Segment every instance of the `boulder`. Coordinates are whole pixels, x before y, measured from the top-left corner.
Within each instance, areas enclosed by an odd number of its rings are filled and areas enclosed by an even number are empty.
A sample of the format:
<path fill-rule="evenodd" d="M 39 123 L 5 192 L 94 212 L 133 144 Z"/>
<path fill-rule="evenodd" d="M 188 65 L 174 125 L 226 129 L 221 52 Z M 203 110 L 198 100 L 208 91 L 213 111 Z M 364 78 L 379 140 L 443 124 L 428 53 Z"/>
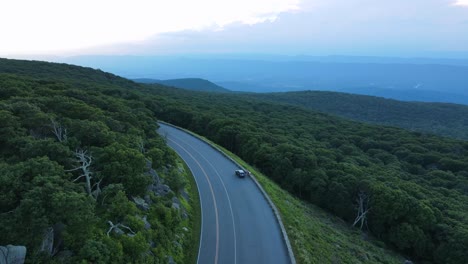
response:
<path fill-rule="evenodd" d="M 136 216 L 144 222 L 144 226 L 145 230 L 147 230 L 151 229 L 151 224 L 147 221 L 147 217 L 146 215 L 142 217 L 138 216 Z"/>
<path fill-rule="evenodd" d="M 151 195 L 146 194 L 143 199 L 144 199 L 147 204 L 150 205 L 154 202 L 152 200 L 150 196 Z"/>
<path fill-rule="evenodd" d="M 172 200 L 172 208 L 174 208 L 178 210 L 179 210 L 181 206 L 180 205 L 180 201 L 177 197 L 173 197 Z"/>
<path fill-rule="evenodd" d="M 168 256 L 168 264 L 176 264 L 172 256 Z"/>
<path fill-rule="evenodd" d="M 150 209 L 150 205 L 143 199 L 139 197 L 132 197 L 132 198 L 134 202 L 137 206 L 138 208 L 142 210 L 147 211 Z"/>
<path fill-rule="evenodd" d="M 25 260 L 26 256 L 27 250 L 25 246 L 20 246 L 8 245 L 6 246 L 0 246 L 0 264 L 23 264 Z"/>
<path fill-rule="evenodd" d="M 188 194 L 185 189 L 185 188 L 181 190 L 180 193 L 183 198 L 187 201 L 191 200 L 190 199 L 189 195 Z"/>
<path fill-rule="evenodd" d="M 160 185 L 157 185 L 154 191 L 156 195 L 163 196 L 164 196 L 170 193 L 171 191 L 170 187 L 168 185 L 162 184 L 158 184 Z"/>

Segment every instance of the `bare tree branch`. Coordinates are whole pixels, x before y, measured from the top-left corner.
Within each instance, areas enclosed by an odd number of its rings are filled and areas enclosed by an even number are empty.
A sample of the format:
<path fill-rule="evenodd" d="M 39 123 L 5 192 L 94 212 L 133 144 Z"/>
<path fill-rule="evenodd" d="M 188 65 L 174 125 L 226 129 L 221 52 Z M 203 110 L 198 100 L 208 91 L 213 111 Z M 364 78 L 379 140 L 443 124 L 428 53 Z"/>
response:
<path fill-rule="evenodd" d="M 52 127 L 52 131 L 56 137 L 59 142 L 63 142 L 67 140 L 68 136 L 67 135 L 67 129 L 64 127 L 59 123 L 53 119 L 51 118 Z"/>
<path fill-rule="evenodd" d="M 360 222 L 360 229 L 362 229 L 365 223 L 367 227 L 367 214 L 370 210 L 369 206 L 369 202 L 370 198 L 365 192 L 361 191 L 360 191 L 356 200 L 356 201 L 358 205 L 358 210 L 357 215 L 354 222 L 353 223 L 353 227 Z"/>
<path fill-rule="evenodd" d="M 79 179 L 85 176 L 86 175 L 80 175 L 80 176 L 76 178 L 71 182 L 75 182 Z"/>
<path fill-rule="evenodd" d="M 81 149 L 77 149 L 74 154 L 75 154 L 76 159 L 79 164 L 79 166 L 73 169 L 66 171 L 74 171 L 81 170 L 82 174 L 73 180 L 74 182 L 84 177 L 85 181 L 86 192 L 96 200 L 100 193 L 101 193 L 100 184 L 102 182 L 102 178 L 97 182 L 94 181 L 93 173 L 90 168 L 92 164 L 93 159 L 92 155 L 85 150 Z"/>
<path fill-rule="evenodd" d="M 118 223 L 114 225 L 112 221 L 108 221 L 108 223 L 110 226 L 109 230 L 107 231 L 107 235 L 108 237 L 110 233 L 113 229 L 121 227 L 126 229 L 128 230 L 134 235 L 136 234 L 131 228 L 120 223 Z"/>

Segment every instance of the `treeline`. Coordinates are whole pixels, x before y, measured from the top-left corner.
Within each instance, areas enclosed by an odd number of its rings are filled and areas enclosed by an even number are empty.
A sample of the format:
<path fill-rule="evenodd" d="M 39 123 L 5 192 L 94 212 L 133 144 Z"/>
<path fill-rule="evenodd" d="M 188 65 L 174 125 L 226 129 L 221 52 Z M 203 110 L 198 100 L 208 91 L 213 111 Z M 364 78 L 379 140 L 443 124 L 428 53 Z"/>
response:
<path fill-rule="evenodd" d="M 302 91 L 300 92 L 274 93 L 264 94 L 250 94 L 247 96 L 271 101 L 291 104 L 322 112 L 336 115 L 355 120 L 369 123 L 399 127 L 414 131 L 433 134 L 460 139 L 468 140 L 468 106 L 462 105 L 443 103 L 406 102 L 370 96 L 334 92 L 314 91 Z"/>
<path fill-rule="evenodd" d="M 248 96 L 194 92 L 153 85 L 139 85 L 112 75 L 85 68 L 55 64 L 0 60 L 0 72 L 7 71 L 13 75 L 1 75 L 0 94 L 0 169 L 1 207 L 0 218 L 1 244 L 24 242 L 40 254 L 33 256 L 39 260 L 44 233 L 57 223 L 64 225 L 62 251 L 71 250 L 73 260 L 83 259 L 92 262 L 142 262 L 153 256 L 165 262 L 170 255 L 180 262 L 182 253 L 173 239 L 180 227 L 180 216 L 171 207 L 170 197 L 150 197 L 153 204 L 146 217 L 153 228 L 146 230 L 144 221 L 137 219 L 141 212 L 130 199 L 144 195 L 146 159 L 150 159 L 160 174 L 176 174 L 173 155 L 155 132 L 155 117 L 192 130 L 209 138 L 229 149 L 257 167 L 291 193 L 330 211 L 353 225 L 361 204 L 367 220 L 356 224 L 413 259 L 431 263 L 466 263 L 468 253 L 468 142 L 409 132 L 401 129 L 363 124 L 284 104 L 270 103 Z M 92 155 L 92 172 L 101 189 L 96 200 L 94 183 L 89 195 L 86 183 L 79 170 L 81 154 Z M 120 223 L 132 229 L 118 228 L 127 235 L 118 235 L 113 231 L 107 236 L 109 228 Z M 175 180 L 172 185 L 178 186 L 180 181 Z"/>
<path fill-rule="evenodd" d="M 359 204 L 363 204 L 362 217 L 356 226 L 369 231 L 402 253 L 416 260 L 430 263 L 459 264 L 468 261 L 468 142 L 409 132 L 401 129 L 363 124 L 291 106 L 269 103 L 246 96 L 242 97 L 229 95 L 199 93 L 155 86 L 147 90 L 157 95 L 155 110 L 161 119 L 186 128 L 207 137 L 237 154 L 245 160 L 259 168 L 267 175 L 293 194 L 330 211 L 352 224 L 357 220 Z"/>
<path fill-rule="evenodd" d="M 188 213 L 174 207 L 174 202 L 180 198 L 179 189 L 183 187 L 185 179 L 178 167 L 175 155 L 158 134 L 155 116 L 142 101 L 139 94 L 125 88 L 130 82 L 112 75 L 84 68 L 45 63 L 0 60 L 0 71 L 7 71 L 12 74 L 0 73 L 0 234 L 0 245 L 5 246 L 9 244 L 27 246 L 26 263 L 166 263 L 171 260 L 180 263 L 186 261 L 184 249 L 190 238 Z M 83 73 L 85 80 L 80 83 Z"/>

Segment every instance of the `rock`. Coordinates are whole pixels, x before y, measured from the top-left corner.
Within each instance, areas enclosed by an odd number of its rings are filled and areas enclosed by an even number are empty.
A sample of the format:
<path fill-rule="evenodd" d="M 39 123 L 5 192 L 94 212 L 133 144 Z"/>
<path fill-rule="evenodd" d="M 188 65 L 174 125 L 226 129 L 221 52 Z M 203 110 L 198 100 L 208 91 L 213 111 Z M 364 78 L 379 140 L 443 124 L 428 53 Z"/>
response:
<path fill-rule="evenodd" d="M 0 246 L 0 264 L 9 264 L 13 263 L 18 264 L 23 264 L 25 260 L 26 256 L 27 250 L 25 246 L 21 246 L 7 245 L 6 247 L 4 246 Z"/>
<path fill-rule="evenodd" d="M 148 173 L 152 178 L 155 185 L 160 184 L 161 180 L 160 180 L 159 176 L 155 170 L 151 168 L 148 172 Z"/>
<path fill-rule="evenodd" d="M 189 230 L 187 227 L 183 227 L 182 230 L 186 232 L 190 231 Z"/>
<path fill-rule="evenodd" d="M 150 208 L 149 204 L 143 199 L 139 197 L 132 197 L 133 200 L 139 209 L 146 211 L 148 211 Z"/>
<path fill-rule="evenodd" d="M 162 184 L 158 184 L 160 185 L 157 185 L 154 191 L 156 195 L 163 196 L 164 196 L 170 193 L 171 191 L 170 187 L 168 185 Z"/>
<path fill-rule="evenodd" d="M 182 197 L 187 201 L 191 200 L 190 199 L 190 198 L 188 194 L 185 189 L 182 189 L 181 192 L 180 191 Z"/>
<path fill-rule="evenodd" d="M 178 167 L 179 174 L 180 173 L 184 173 L 185 171 L 183 167 Z"/>
<path fill-rule="evenodd" d="M 138 216 L 136 216 L 144 222 L 144 226 L 145 230 L 147 230 L 151 229 L 151 224 L 147 221 L 147 217 L 146 215 L 142 217 Z"/>
<path fill-rule="evenodd" d="M 183 220 L 189 219 L 188 218 L 188 213 L 187 215 L 186 211 L 183 211 L 181 215 L 182 219 Z"/>
<path fill-rule="evenodd" d="M 153 202 L 150 196 L 151 195 L 146 194 L 148 195 L 145 195 L 143 199 L 144 199 L 145 202 L 149 205 L 151 205 Z"/>
<path fill-rule="evenodd" d="M 45 253 L 49 256 L 51 256 L 53 253 L 54 239 L 54 231 L 53 227 L 48 227 L 50 228 L 47 228 L 43 235 L 40 251 Z"/>
<path fill-rule="evenodd" d="M 178 210 L 180 209 L 180 201 L 177 197 L 173 197 L 172 200 L 172 208 L 174 208 Z"/>
<path fill-rule="evenodd" d="M 172 256 L 168 256 L 168 264 L 176 264 Z"/>

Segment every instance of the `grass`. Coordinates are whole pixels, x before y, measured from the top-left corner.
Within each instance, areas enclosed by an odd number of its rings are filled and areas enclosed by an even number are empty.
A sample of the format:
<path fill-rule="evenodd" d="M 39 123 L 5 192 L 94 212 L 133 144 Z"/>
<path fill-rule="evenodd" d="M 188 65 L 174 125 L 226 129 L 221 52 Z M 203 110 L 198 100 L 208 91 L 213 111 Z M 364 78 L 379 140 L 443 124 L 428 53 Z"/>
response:
<path fill-rule="evenodd" d="M 339 218 L 311 204 L 300 200 L 294 197 L 257 170 L 229 151 L 203 137 L 202 138 L 210 144 L 219 148 L 245 168 L 252 172 L 277 207 L 280 213 L 294 252 L 297 263 L 331 263 L 335 264 L 344 263 L 386 263 L 390 264 L 395 263 L 402 264 L 405 259 L 401 256 L 387 249 L 383 243 L 368 236 L 359 230 L 352 228 L 345 222 Z"/>
<path fill-rule="evenodd" d="M 189 215 L 188 221 L 186 223 L 188 230 L 189 237 L 185 241 L 183 250 L 184 254 L 184 263 L 197 263 L 198 253 L 200 241 L 201 223 L 201 210 L 198 189 L 193 175 L 188 167 L 182 159 L 178 158 L 180 163 L 183 167 L 185 176 L 187 183 L 185 187 L 186 192 L 189 194 L 190 199 L 187 201 L 184 199 L 179 199 Z"/>

